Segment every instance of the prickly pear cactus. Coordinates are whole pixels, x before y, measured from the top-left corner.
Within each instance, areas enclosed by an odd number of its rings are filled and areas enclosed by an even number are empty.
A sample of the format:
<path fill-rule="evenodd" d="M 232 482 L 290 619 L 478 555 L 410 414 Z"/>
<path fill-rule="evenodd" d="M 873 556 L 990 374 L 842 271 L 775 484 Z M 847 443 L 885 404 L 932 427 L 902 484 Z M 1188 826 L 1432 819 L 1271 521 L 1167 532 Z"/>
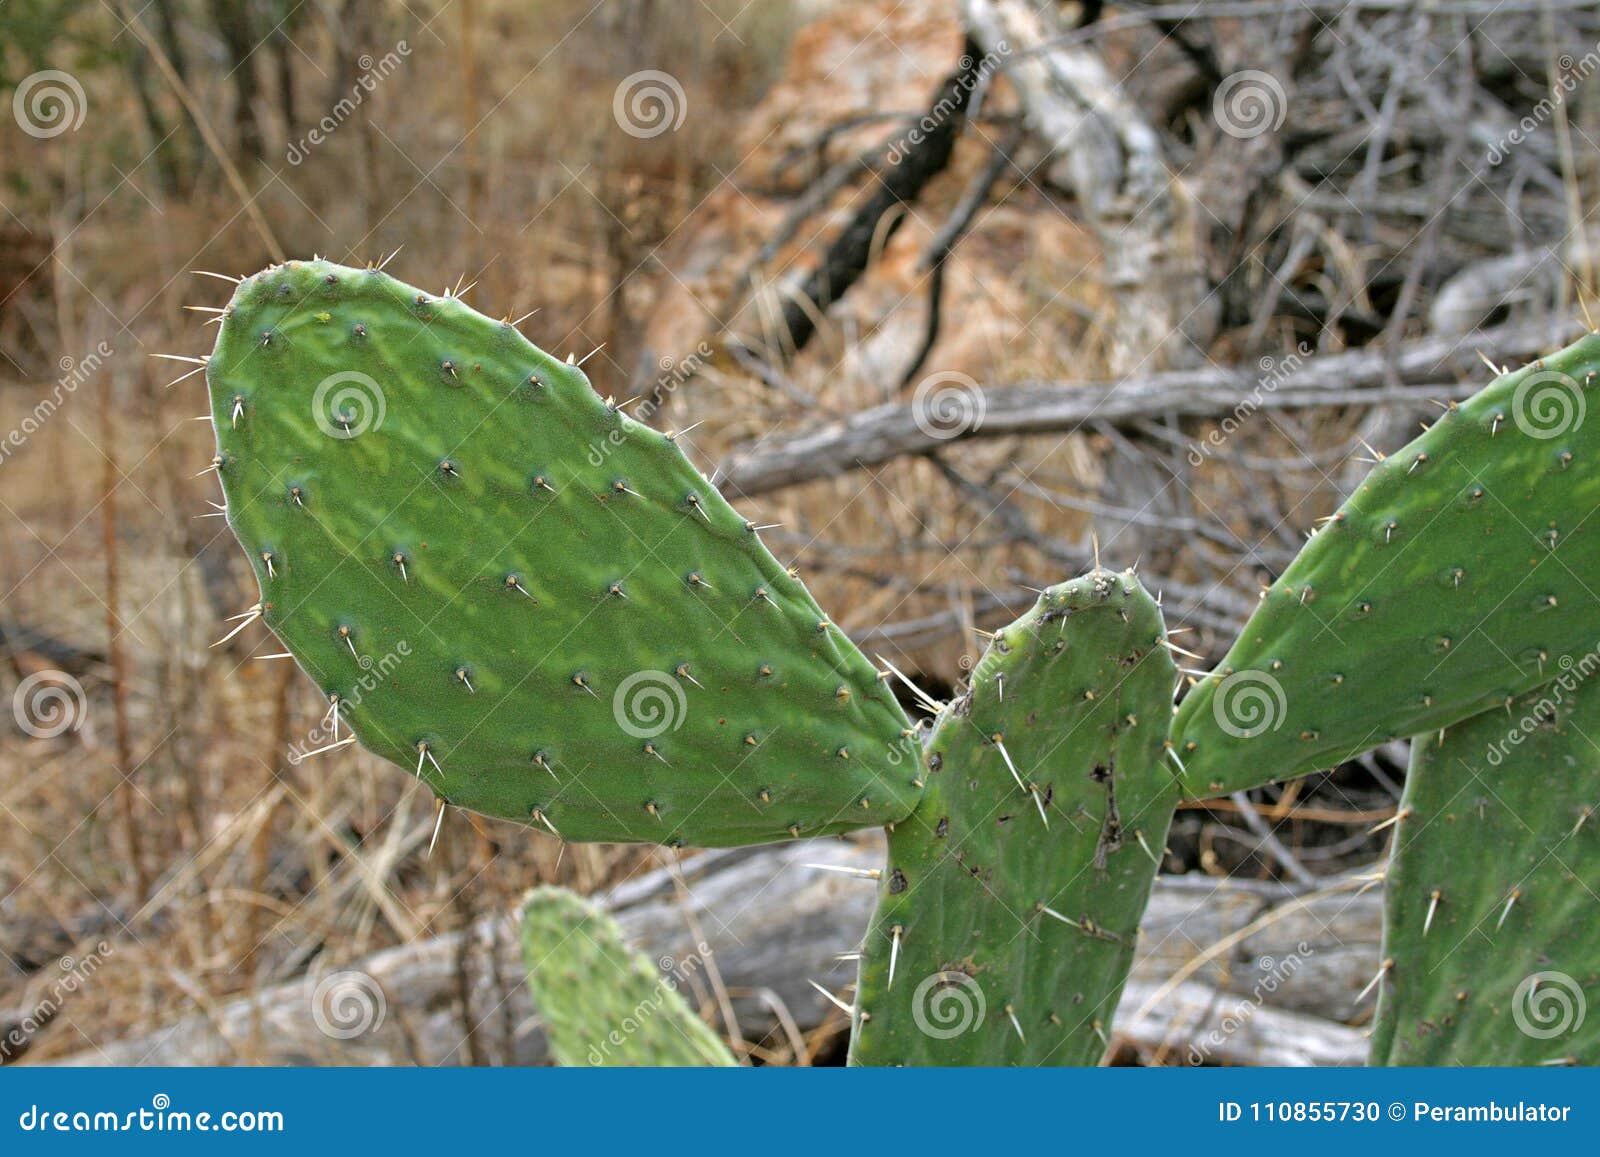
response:
<path fill-rule="evenodd" d="M 716 1034 L 694 1013 L 678 990 L 683 982 L 676 971 L 660 972 L 652 962 L 629 947 L 618 924 L 583 897 L 558 887 L 541 887 L 530 893 L 523 906 L 523 948 L 529 988 L 555 1061 L 564 1066 L 644 1067 L 649 1066 L 733 1066 L 737 1062 Z"/>
<path fill-rule="evenodd" d="M 838 832 L 903 819 L 916 800 L 912 774 L 888 762 L 909 723 L 872 667 L 666 434 L 638 422 L 594 394 L 584 375 L 453 297 L 430 295 L 379 272 L 294 261 L 243 280 L 226 309 L 207 369 L 227 517 L 257 572 L 261 615 L 320 687 L 333 712 L 368 748 L 421 776 L 445 801 L 580 840 L 736 845 Z"/>
<path fill-rule="evenodd" d="M 924 756 L 928 788 L 914 813 L 891 830 L 878 907 L 862 949 L 851 1056 L 853 1064 L 990 1065 L 1082 1065 L 1095 1063 L 1104 1049 L 1177 797 L 1175 777 L 1163 757 L 1176 672 L 1165 648 L 1161 611 L 1131 573 L 1098 572 L 1044 592 L 1030 612 L 998 634 L 974 671 L 969 692 L 942 712 Z"/>
<path fill-rule="evenodd" d="M 1585 417 L 1600 369 L 1600 334 L 1591 336 L 1494 382 L 1458 407 L 1446 410 L 1426 433 L 1379 464 L 1273 585 L 1220 666 L 1183 701 L 1175 725 L 1185 795 L 1195 798 L 1229 792 L 1333 766 L 1383 742 L 1448 726 L 1554 678 L 1556 657 L 1593 641 L 1600 610 L 1593 579 L 1600 562 L 1600 420 Z"/>
<path fill-rule="evenodd" d="M 1387 878 L 1383 974 L 1371 1054 L 1373 1065 L 1523 1065 L 1600 1063 L 1600 949 L 1594 937 L 1600 906 L 1594 890 L 1600 869 L 1600 682 L 1600 656 L 1591 653 L 1542 689 L 1450 728 L 1415 740 Z"/>

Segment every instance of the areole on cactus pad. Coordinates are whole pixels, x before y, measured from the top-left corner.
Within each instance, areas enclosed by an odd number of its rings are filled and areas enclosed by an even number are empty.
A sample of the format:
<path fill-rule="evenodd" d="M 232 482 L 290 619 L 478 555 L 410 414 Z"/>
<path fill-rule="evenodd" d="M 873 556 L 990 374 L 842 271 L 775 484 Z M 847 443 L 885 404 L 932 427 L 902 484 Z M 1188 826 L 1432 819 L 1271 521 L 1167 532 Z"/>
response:
<path fill-rule="evenodd" d="M 259 613 L 328 697 L 332 727 L 348 726 L 365 746 L 421 777 L 447 802 L 579 840 L 734 845 L 837 832 L 903 819 L 918 798 L 917 765 L 899 750 L 910 724 L 873 667 L 686 457 L 675 436 L 639 423 L 594 393 L 581 371 L 535 348 L 510 323 L 492 320 L 453 297 L 430 295 L 378 272 L 313 261 L 276 266 L 242 281 L 225 311 L 207 372 L 228 521 L 247 550 L 260 585 Z"/>

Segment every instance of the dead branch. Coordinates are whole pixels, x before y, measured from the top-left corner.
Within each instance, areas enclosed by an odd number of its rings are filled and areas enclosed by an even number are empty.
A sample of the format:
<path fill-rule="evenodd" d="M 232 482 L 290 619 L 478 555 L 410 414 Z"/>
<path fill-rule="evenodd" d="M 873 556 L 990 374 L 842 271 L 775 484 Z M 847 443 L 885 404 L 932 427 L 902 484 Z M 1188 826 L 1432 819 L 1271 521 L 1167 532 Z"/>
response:
<path fill-rule="evenodd" d="M 983 81 L 976 56 L 969 48 L 959 68 L 946 79 L 916 128 L 892 138 L 885 152 L 890 159 L 883 167 L 872 171 L 874 186 L 829 247 L 821 262 L 784 298 L 777 320 L 778 333 L 767 335 L 763 343 L 766 360 L 785 361 L 804 348 L 816 333 L 818 322 L 832 303 L 843 297 L 865 271 L 873 255 L 897 231 L 905 219 L 903 207 L 916 201 L 924 187 L 947 168 L 971 97 Z"/>
<path fill-rule="evenodd" d="M 1096 420 L 1120 427 L 1149 416 L 1164 415 L 1221 420 L 1261 410 L 1286 410 L 1345 405 L 1384 406 L 1463 398 L 1481 387 L 1483 372 L 1479 351 L 1497 363 L 1518 362 L 1560 343 L 1573 327 L 1542 324 L 1489 331 L 1465 338 L 1426 338 L 1405 345 L 1391 358 L 1374 349 L 1310 357 L 1274 385 L 1239 369 L 1219 368 L 1169 372 L 1103 383 L 1029 383 L 981 388 L 971 408 L 982 419 L 956 432 L 934 426 L 914 403 L 890 403 L 784 441 L 767 441 L 743 454 L 735 452 L 722 486 L 728 494 L 754 495 L 933 450 L 954 440 L 1069 432 Z"/>

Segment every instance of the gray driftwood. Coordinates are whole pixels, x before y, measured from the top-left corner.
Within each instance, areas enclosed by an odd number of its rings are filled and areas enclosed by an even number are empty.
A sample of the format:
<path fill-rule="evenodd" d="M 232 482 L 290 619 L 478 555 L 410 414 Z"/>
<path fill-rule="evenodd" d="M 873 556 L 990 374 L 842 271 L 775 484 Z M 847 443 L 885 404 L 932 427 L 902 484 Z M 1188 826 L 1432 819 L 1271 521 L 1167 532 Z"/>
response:
<path fill-rule="evenodd" d="M 1160 881 L 1141 931 L 1140 956 L 1119 1017 L 1118 1038 L 1148 1058 L 1184 1059 L 1197 1047 L 1210 1064 L 1357 1064 L 1362 1054 L 1361 1032 L 1338 1022 L 1352 1018 L 1357 993 L 1376 966 L 1380 929 L 1379 895 L 1344 889 L 1299 900 L 1278 886 L 1192 877 Z M 543 1039 L 520 978 L 520 952 L 510 920 L 496 917 L 459 932 L 389 949 L 355 961 L 330 962 L 320 973 L 180 1018 L 154 1031 L 75 1054 L 66 1063 L 131 1065 L 266 1064 L 461 1064 L 475 1054 L 499 1063 L 537 1064 L 545 1059 Z M 847 997 L 855 965 L 835 959 L 853 948 L 871 914 L 874 884 L 807 865 L 878 866 L 882 840 L 865 838 L 706 853 L 683 863 L 687 903 L 666 870 L 652 872 L 617 887 L 605 900 L 633 941 L 652 957 L 680 962 L 695 957 L 702 934 L 733 1003 L 743 1040 L 781 1040 L 780 1008 L 802 1032 L 840 1015 L 807 983 L 812 979 Z M 319 1029 L 315 995 L 322 976 L 343 969 L 366 974 L 382 994 L 383 1012 L 367 1030 L 343 1040 Z M 1166 980 L 1232 933 L 1236 941 L 1138 1015 Z M 696 981 L 708 973 L 696 963 L 683 991 L 716 1022 L 718 1001 Z M 1254 920 L 1261 928 L 1245 938 L 1236 934 Z"/>

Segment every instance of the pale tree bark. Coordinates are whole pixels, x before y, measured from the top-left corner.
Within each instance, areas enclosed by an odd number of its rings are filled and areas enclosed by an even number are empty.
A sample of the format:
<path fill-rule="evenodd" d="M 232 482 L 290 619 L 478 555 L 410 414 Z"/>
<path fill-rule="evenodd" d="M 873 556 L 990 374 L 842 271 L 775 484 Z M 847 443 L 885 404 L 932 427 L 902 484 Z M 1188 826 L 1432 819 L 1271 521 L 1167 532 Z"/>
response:
<path fill-rule="evenodd" d="M 963 0 L 962 13 L 970 35 L 985 53 L 1000 61 L 1000 73 L 1016 88 L 1031 132 L 1049 153 L 1041 172 L 1049 184 L 1072 193 L 1103 249 L 1104 278 L 1115 308 L 1106 322 L 1111 371 L 1119 374 L 1195 363 L 1216 324 L 1202 267 L 1195 206 L 1166 162 L 1161 139 L 1094 49 L 1062 39 L 1065 30 L 1049 8 L 1022 0 Z"/>
<path fill-rule="evenodd" d="M 1499 328 L 1470 335 L 1417 339 L 1391 354 L 1369 348 L 1311 357 L 1277 377 L 1264 377 L 1252 367 L 1174 370 L 1100 382 L 1030 382 L 974 389 L 969 400 L 983 421 L 959 432 L 961 439 L 1071 432 L 1097 421 L 1114 427 L 1163 414 L 1239 422 L 1255 413 L 1344 405 L 1395 406 L 1463 398 L 1481 389 L 1485 375 L 1479 353 L 1498 363 L 1516 364 L 1575 336 L 1574 325 L 1541 323 Z M 753 495 L 824 478 L 952 444 L 949 432 L 932 427 L 914 402 L 885 404 L 786 439 L 767 439 L 731 454 L 723 485 L 730 495 Z"/>

